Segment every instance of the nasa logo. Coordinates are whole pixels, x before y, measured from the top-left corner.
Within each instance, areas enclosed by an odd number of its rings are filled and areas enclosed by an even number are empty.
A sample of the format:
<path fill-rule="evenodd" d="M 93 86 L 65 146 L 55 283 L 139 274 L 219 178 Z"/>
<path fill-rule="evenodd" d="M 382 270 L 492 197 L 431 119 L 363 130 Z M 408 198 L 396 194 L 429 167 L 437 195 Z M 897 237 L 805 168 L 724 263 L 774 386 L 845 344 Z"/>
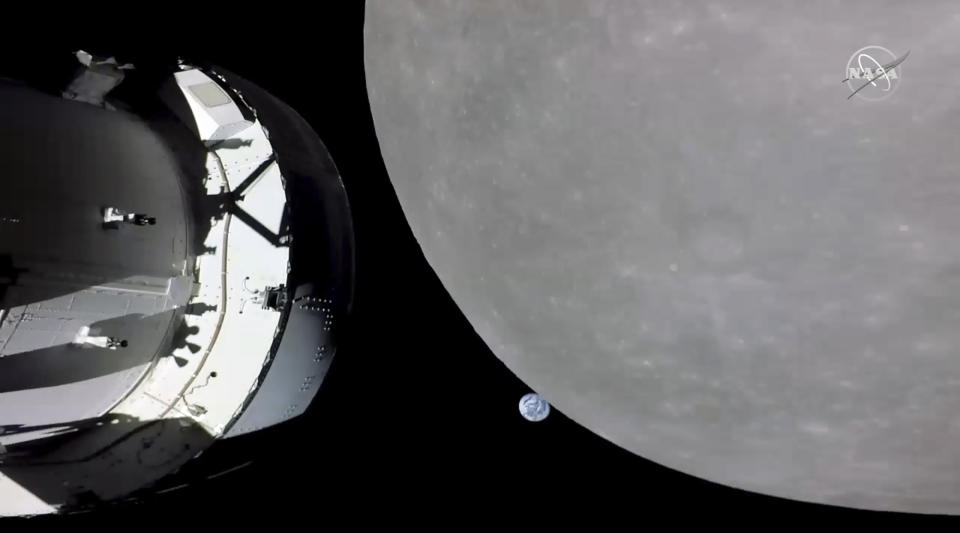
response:
<path fill-rule="evenodd" d="M 848 86 L 851 92 L 847 99 L 856 96 L 865 100 L 876 101 L 886 99 L 894 93 L 902 78 L 900 65 L 909 54 L 909 50 L 900 57 L 884 47 L 872 45 L 861 48 L 854 53 L 847 62 L 842 82 Z"/>

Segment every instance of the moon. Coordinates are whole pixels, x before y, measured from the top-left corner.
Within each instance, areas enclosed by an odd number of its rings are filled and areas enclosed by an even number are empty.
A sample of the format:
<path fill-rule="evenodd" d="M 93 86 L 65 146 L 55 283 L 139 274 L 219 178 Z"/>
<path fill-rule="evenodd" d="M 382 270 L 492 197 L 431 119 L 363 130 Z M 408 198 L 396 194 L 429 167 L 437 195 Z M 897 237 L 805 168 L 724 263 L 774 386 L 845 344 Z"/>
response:
<path fill-rule="evenodd" d="M 486 344 L 513 372 L 570 418 L 636 455 L 714 482 L 774 496 L 860 508 L 932 513 L 960 513 L 960 172 L 956 126 L 960 100 L 960 63 L 960 7 L 948 0 L 878 6 L 866 0 L 683 3 L 620 1 L 562 2 L 379 0 L 366 4 L 365 65 L 372 113 L 385 163 L 408 221 L 432 267 Z M 849 91 L 837 75 L 853 52 L 867 45 L 882 45 L 899 54 L 911 49 L 910 67 L 885 101 L 848 100 Z"/>

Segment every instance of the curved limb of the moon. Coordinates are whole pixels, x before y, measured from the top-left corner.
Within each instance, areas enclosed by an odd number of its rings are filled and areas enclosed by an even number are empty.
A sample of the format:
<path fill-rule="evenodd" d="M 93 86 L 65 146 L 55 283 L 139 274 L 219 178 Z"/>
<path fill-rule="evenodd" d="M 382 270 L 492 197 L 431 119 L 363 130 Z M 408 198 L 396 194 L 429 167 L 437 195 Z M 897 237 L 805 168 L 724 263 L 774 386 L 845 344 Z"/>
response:
<path fill-rule="evenodd" d="M 365 61 L 372 112 L 385 162 L 408 220 L 432 267 L 487 345 L 523 380 L 574 420 L 624 448 L 673 468 L 728 485 L 790 498 L 864 508 L 960 513 L 960 327 L 960 190 L 954 118 L 960 109 L 960 70 L 942 67 L 960 62 L 960 13 L 952 0 L 875 7 L 869 0 L 669 2 L 606 1 L 546 3 L 383 0 L 366 4 Z M 870 43 L 915 52 L 898 91 L 883 101 L 850 100 L 835 75 L 854 51 Z"/>

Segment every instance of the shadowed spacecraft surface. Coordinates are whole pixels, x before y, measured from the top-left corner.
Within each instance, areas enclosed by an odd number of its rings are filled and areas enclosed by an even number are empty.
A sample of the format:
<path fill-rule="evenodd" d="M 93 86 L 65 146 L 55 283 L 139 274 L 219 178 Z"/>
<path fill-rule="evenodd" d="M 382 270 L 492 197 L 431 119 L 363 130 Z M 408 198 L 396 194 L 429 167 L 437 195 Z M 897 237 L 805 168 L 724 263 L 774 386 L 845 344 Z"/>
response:
<path fill-rule="evenodd" d="M 84 52 L 64 52 L 28 66 L 0 65 L 0 162 L 4 192 L 0 197 L 0 517 L 86 510 L 97 504 L 146 495 L 205 451 L 215 454 L 219 442 L 267 428 L 303 413 L 326 375 L 353 292 L 353 236 L 348 203 L 334 164 L 316 134 L 294 110 L 241 77 L 214 66 L 178 61 L 130 64 Z"/>
<path fill-rule="evenodd" d="M 604 1 L 551 3 L 387 0 L 366 3 L 365 62 L 372 112 L 384 160 L 414 234 L 444 285 L 492 351 L 552 406 L 598 434 L 647 459 L 716 482 L 776 496 L 852 507 L 917 512 L 960 513 L 960 245 L 960 164 L 955 153 L 960 72 L 947 66 L 960 63 L 960 8 L 952 1 L 906 2 L 830 1 L 669 3 Z M 850 54 L 869 46 L 884 47 L 905 60 L 887 80 L 853 70 L 862 92 L 853 99 L 845 82 Z"/>

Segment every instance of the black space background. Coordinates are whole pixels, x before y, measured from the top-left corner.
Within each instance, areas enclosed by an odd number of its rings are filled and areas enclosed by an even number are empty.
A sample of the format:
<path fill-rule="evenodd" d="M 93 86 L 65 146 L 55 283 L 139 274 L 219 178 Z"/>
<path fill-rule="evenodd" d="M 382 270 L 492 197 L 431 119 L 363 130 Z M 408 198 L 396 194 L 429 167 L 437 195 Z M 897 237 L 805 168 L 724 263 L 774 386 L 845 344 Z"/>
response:
<path fill-rule="evenodd" d="M 450 526 L 459 529 L 490 519 L 507 526 L 521 519 L 537 522 L 578 513 L 596 524 L 619 514 L 627 527 L 667 527 L 691 520 L 713 526 L 757 517 L 773 527 L 783 527 L 800 516 L 820 522 L 903 519 L 904 515 L 847 510 L 756 495 L 695 479 L 642 459 L 598 437 L 554 410 L 546 421 L 532 425 L 518 416 L 517 401 L 528 390 L 482 343 L 427 264 L 403 216 L 380 153 L 366 93 L 363 54 L 363 3 L 346 1 L 287 11 L 264 4 L 230 15 L 230 22 L 181 24 L 192 12 L 146 30 L 151 11 L 119 21 L 75 24 L 66 34 L 52 30 L 0 51 L 4 61 L 25 61 L 24 46 L 62 45 L 117 56 L 123 61 L 173 54 L 221 65 L 257 84 L 294 107 L 312 124 L 337 164 L 350 199 L 356 234 L 356 298 L 347 336 L 313 405 L 304 417 L 237 442 L 220 453 L 225 467 L 253 460 L 247 467 L 211 480 L 192 482 L 186 488 L 82 514 L 32 518 L 19 524 L 51 526 L 108 525 L 127 528 L 160 522 L 192 527 L 197 521 L 287 528 L 352 527 L 358 522 L 453 517 Z M 260 38 L 238 38 L 253 30 Z"/>

